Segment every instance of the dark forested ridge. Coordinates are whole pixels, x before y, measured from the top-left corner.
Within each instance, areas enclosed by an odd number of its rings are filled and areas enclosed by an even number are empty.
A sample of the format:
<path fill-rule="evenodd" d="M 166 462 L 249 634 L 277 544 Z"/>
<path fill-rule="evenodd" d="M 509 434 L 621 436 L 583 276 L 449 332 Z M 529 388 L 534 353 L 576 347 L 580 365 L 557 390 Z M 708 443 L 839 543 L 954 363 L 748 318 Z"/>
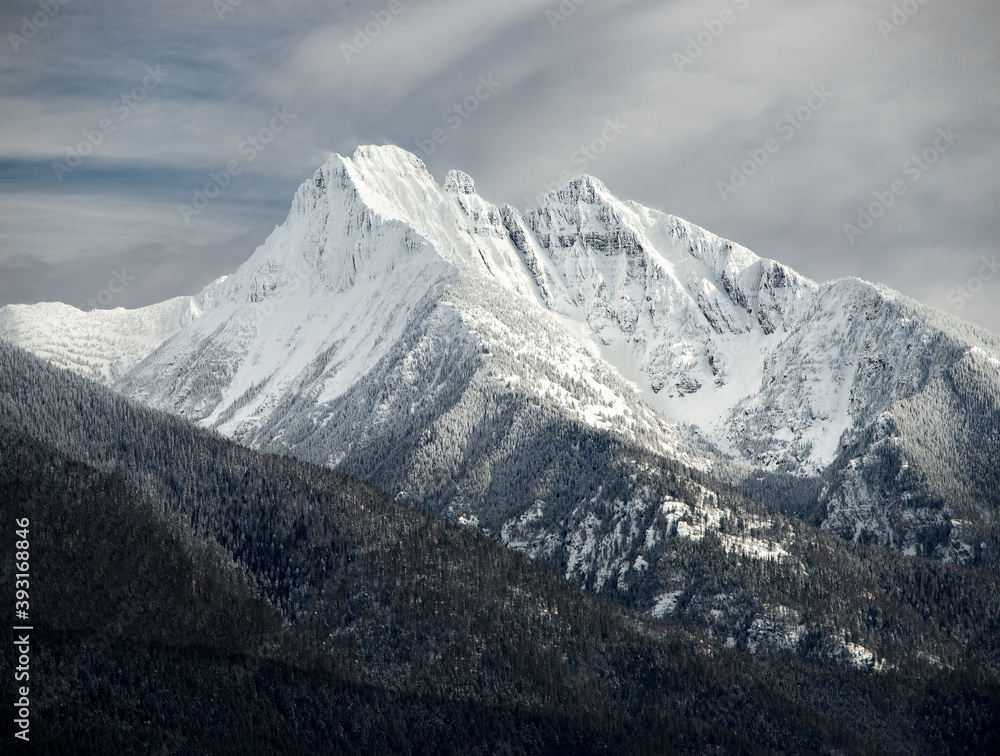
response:
<path fill-rule="evenodd" d="M 721 646 L 703 612 L 679 613 L 684 623 L 638 616 L 617 601 L 583 592 L 549 569 L 474 532 L 393 502 L 376 490 L 328 470 L 250 451 L 170 417 L 131 403 L 0 343 L 0 516 L 31 518 L 33 547 L 33 740 L 42 753 L 378 753 L 868 753 L 988 753 L 998 749 L 1000 698 L 996 681 L 997 585 L 987 573 L 848 545 L 800 525 L 808 577 L 741 560 L 708 538 L 666 556 L 654 568 L 702 575 L 681 602 L 738 590 L 788 604 L 813 602 L 822 618 L 870 644 L 897 642 L 900 664 L 881 673 L 853 669 L 820 654 L 797 656 Z M 943 656 L 929 665 L 915 662 L 918 637 L 931 632 Z M 11 537 L 3 540 L 2 585 L 12 585 Z M 0 657 L 0 679 L 11 680 L 10 652 Z M 858 615 L 866 591 L 868 613 Z"/>

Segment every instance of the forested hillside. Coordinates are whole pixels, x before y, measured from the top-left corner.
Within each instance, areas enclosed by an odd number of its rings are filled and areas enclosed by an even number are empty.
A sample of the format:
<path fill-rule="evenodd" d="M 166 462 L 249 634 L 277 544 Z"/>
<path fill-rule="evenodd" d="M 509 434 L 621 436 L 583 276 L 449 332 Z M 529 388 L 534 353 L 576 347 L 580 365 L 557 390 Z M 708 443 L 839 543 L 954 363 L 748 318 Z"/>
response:
<path fill-rule="evenodd" d="M 607 599 L 583 593 L 551 570 L 461 526 L 435 520 L 345 476 L 291 460 L 256 453 L 168 416 L 141 407 L 3 344 L 0 348 L 0 515 L 32 518 L 38 629 L 36 723 L 39 742 L 61 753 L 159 749 L 185 753 L 313 752 L 539 752 L 649 753 L 690 752 L 982 752 L 996 746 L 998 695 L 996 670 L 997 586 L 983 573 L 927 560 L 884 559 L 804 526 L 795 536 L 808 544 L 797 580 L 726 550 L 717 538 L 683 539 L 651 569 L 684 568 L 692 587 L 678 596 L 677 620 L 644 618 Z M 820 638 L 803 638 L 803 654 L 785 654 L 772 643 L 743 641 L 728 649 L 709 620 L 730 609 L 695 605 L 738 587 L 748 596 L 831 598 L 813 610 L 825 623 L 856 622 L 898 650 L 897 668 L 858 669 L 807 647 L 824 648 Z M 923 663 L 918 638 L 927 632 L 946 656 Z M 748 639 L 765 638 L 770 630 L 752 619 Z M 11 581 L 9 554 L 3 561 L 3 583 Z M 848 601 L 864 595 L 868 615 Z"/>

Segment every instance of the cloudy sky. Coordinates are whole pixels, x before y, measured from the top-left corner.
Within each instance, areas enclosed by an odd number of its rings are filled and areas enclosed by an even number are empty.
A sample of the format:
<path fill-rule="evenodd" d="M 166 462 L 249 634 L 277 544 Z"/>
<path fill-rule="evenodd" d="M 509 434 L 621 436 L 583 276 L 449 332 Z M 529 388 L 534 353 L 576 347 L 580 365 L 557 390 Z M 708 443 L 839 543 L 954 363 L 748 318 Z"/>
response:
<path fill-rule="evenodd" d="M 80 306 L 137 306 L 190 292 L 238 266 L 284 217 L 295 189 L 332 152 L 350 155 L 358 145 L 393 143 L 420 154 L 439 180 L 453 166 L 472 174 L 483 197 L 527 209 L 545 188 L 582 171 L 600 177 L 615 194 L 681 216 L 823 281 L 848 275 L 875 280 L 1000 333 L 1000 275 L 989 268 L 1000 250 L 1000 8 L 996 0 L 845 0 L 831 4 L 783 0 L 481 0 L 4 0 L 0 19 L 0 303 L 61 300 Z M 127 282 L 121 294 L 109 295 L 111 280 Z"/>

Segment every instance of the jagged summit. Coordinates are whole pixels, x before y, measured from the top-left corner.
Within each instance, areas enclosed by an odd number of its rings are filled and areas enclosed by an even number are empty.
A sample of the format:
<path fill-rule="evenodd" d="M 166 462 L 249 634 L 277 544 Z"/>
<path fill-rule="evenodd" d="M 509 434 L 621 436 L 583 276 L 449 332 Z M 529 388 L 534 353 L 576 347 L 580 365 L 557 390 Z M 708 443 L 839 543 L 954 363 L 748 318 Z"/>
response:
<path fill-rule="evenodd" d="M 445 191 L 460 194 L 475 194 L 475 186 L 472 177 L 462 171 L 454 170 L 450 170 L 446 176 L 444 184 Z"/>
<path fill-rule="evenodd" d="M 561 188 L 548 193 L 545 198 L 545 205 L 555 202 L 583 202 L 587 204 L 594 204 L 607 203 L 615 198 L 600 179 L 588 174 L 584 174 L 571 179 Z"/>

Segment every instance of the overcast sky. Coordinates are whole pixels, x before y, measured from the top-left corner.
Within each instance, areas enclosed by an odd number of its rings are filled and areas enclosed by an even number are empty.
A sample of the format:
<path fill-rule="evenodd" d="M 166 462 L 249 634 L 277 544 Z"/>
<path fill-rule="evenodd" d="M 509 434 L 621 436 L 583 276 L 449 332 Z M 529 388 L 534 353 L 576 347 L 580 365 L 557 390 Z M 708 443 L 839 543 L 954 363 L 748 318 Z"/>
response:
<path fill-rule="evenodd" d="M 187 293 L 236 268 L 285 216 L 295 189 L 333 152 L 350 155 L 358 145 L 392 143 L 420 154 L 440 181 L 450 167 L 470 172 L 484 198 L 527 208 L 546 186 L 582 172 L 596 175 L 616 194 L 685 218 L 821 281 L 847 276 L 879 281 L 1000 333 L 1000 276 L 984 264 L 1000 252 L 1000 8 L 996 0 L 841 0 L 833 4 L 778 0 L 548 0 L 374 0 L 4 0 L 0 19 L 0 303 L 58 301 L 132 307 Z M 128 285 L 112 297 L 107 283 L 124 279 Z M 195 189 L 218 195 L 202 202 Z"/>

